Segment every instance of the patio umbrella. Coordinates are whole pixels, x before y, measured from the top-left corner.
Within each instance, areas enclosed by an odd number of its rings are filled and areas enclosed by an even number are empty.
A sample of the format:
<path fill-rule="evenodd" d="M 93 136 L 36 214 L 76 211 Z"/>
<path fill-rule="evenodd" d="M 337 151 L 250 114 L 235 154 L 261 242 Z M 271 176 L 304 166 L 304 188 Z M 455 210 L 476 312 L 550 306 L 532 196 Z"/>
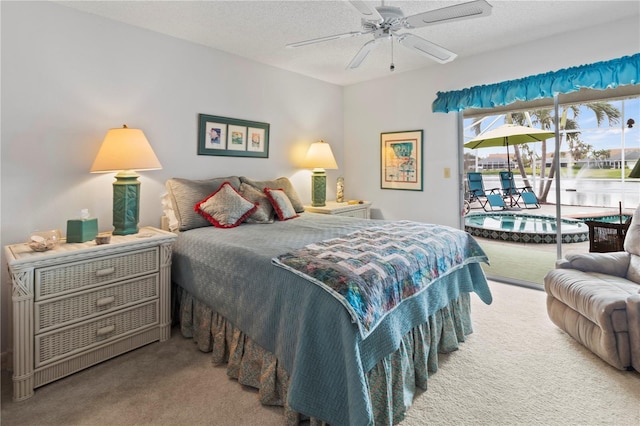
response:
<path fill-rule="evenodd" d="M 505 146 L 507 151 L 507 161 L 508 171 L 511 172 L 509 152 L 509 146 L 514 145 L 542 141 L 546 140 L 555 136 L 554 132 L 547 131 L 540 129 L 529 127 L 510 124 L 506 124 L 483 133 L 464 144 L 464 147 L 472 149 Z"/>
<path fill-rule="evenodd" d="M 532 142 L 543 141 L 555 136 L 554 132 L 547 131 L 530 127 L 508 124 L 506 124 L 481 134 L 464 144 L 464 147 L 472 149 L 505 146 L 507 151 L 507 160 L 508 171 L 511 171 L 510 165 L 509 150 L 510 145 L 524 144 Z"/>

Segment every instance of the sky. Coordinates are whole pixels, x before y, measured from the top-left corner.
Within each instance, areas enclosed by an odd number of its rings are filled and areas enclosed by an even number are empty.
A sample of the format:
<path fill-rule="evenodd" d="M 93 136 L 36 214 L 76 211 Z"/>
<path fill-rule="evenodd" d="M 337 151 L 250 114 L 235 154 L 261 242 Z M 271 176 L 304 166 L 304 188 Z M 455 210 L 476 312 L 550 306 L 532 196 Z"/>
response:
<path fill-rule="evenodd" d="M 624 148 L 640 148 L 640 97 L 631 99 L 611 101 L 609 102 L 621 111 L 622 118 L 619 123 L 615 124 L 611 128 L 606 118 L 598 129 L 595 113 L 585 106 L 580 106 L 580 113 L 577 119 L 581 133 L 580 139 L 587 144 L 592 145 L 595 150 L 608 149 L 621 149 L 624 142 Z M 494 148 L 484 148 L 476 150 L 464 150 L 475 154 L 482 159 L 494 153 L 506 154 L 505 148 L 501 147 Z M 464 119 L 465 133 L 465 142 L 476 136 L 469 127 L 475 119 Z M 542 143 L 534 143 L 529 145 L 540 155 Z M 548 140 L 547 147 L 548 152 L 554 152 L 554 140 Z M 504 118 L 500 117 L 491 128 L 497 127 L 504 124 Z M 631 129 L 627 127 L 626 121 L 631 118 L 636 122 Z M 496 116 L 486 118 L 483 122 L 488 125 L 494 120 Z M 488 130 L 483 125 L 482 130 Z M 565 143 L 562 148 L 567 148 Z"/>

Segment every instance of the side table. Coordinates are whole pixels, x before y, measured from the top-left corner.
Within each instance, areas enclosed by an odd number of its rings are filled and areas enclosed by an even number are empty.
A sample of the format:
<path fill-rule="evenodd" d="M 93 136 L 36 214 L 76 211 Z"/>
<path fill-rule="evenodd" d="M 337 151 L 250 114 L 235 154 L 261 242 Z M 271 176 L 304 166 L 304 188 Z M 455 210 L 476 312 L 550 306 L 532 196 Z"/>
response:
<path fill-rule="evenodd" d="M 311 205 L 304 206 L 305 211 L 316 213 L 335 215 L 347 216 L 361 218 L 370 219 L 370 214 L 371 202 L 363 201 L 358 204 L 349 204 L 346 202 L 339 203 L 335 201 L 327 201 L 325 206 L 319 207 L 309 206 Z"/>
<path fill-rule="evenodd" d="M 67 243 L 63 241 L 53 249 L 43 252 L 33 252 L 26 243 L 6 246 L 5 250 L 12 283 L 13 317 L 13 400 L 23 400 L 33 396 L 35 388 L 154 341 L 165 341 L 170 337 L 171 325 L 170 297 L 172 244 L 177 235 L 156 228 L 144 227 L 136 234 L 124 236 L 112 236 L 109 244 L 97 245 L 94 240 L 83 243 Z"/>

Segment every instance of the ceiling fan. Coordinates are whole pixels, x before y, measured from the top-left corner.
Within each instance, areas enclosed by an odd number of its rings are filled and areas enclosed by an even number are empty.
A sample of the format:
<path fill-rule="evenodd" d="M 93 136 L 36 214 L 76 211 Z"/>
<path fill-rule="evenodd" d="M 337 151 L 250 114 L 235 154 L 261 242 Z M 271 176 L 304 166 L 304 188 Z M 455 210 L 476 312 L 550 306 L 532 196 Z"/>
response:
<path fill-rule="evenodd" d="M 365 43 L 345 68 L 352 69 L 359 67 L 369 54 L 381 41 L 395 37 L 400 44 L 440 63 L 447 63 L 456 58 L 456 54 L 438 45 L 411 33 L 400 33 L 401 30 L 408 30 L 437 24 L 491 15 L 492 6 L 485 0 L 476 0 L 420 13 L 405 17 L 401 9 L 395 6 L 385 6 L 384 0 L 375 9 L 363 0 L 349 0 L 352 6 L 362 14 L 362 30 L 328 36 L 287 44 L 286 47 L 294 48 L 327 41 L 369 34 L 373 35 L 373 39 Z M 392 59 L 390 68 L 392 72 L 395 68 L 393 61 L 393 42 L 392 45 Z"/>

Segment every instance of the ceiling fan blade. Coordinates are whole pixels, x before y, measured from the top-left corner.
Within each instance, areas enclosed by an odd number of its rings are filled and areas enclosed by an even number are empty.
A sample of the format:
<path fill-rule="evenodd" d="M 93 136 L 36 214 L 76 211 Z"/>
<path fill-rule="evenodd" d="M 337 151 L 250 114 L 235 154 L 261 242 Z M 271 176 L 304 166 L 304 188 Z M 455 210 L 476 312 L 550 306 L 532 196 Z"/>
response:
<path fill-rule="evenodd" d="M 350 3 L 363 15 L 365 19 L 369 21 L 373 21 L 382 22 L 384 19 L 375 8 L 371 6 L 365 2 L 361 0 L 349 0 Z"/>
<path fill-rule="evenodd" d="M 468 2 L 429 11 L 406 17 L 404 21 L 411 28 L 417 28 L 446 22 L 450 22 L 490 15 L 492 7 L 486 0 L 476 0 Z"/>
<path fill-rule="evenodd" d="M 352 32 L 326 36 L 322 37 L 288 44 L 285 46 L 288 48 L 293 48 L 332 40 L 339 39 L 348 38 L 362 35 L 371 33 L 373 31 L 356 31 Z"/>
<path fill-rule="evenodd" d="M 454 60 L 457 56 L 456 54 L 440 46 L 415 35 L 410 33 L 406 33 L 398 36 L 399 43 L 408 48 L 413 49 L 419 53 L 443 64 Z"/>
<path fill-rule="evenodd" d="M 363 45 L 362 47 L 350 62 L 345 69 L 354 69 L 360 66 L 360 65 L 366 58 L 371 51 L 376 47 L 377 43 L 382 39 L 378 38 L 371 40 Z"/>

